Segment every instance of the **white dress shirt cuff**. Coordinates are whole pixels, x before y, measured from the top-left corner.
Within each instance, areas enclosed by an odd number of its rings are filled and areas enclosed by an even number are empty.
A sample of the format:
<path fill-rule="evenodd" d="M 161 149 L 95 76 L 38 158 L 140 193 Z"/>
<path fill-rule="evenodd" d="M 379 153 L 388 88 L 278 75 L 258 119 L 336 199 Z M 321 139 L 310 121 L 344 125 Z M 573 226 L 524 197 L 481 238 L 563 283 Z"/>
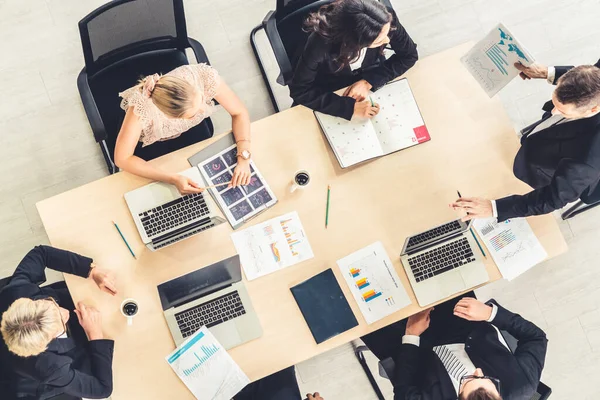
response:
<path fill-rule="evenodd" d="M 548 83 L 553 84 L 554 84 L 555 76 L 555 68 L 551 66 L 549 67 L 548 68 L 547 75 L 547 79 Z"/>
<path fill-rule="evenodd" d="M 496 202 L 495 200 L 491 200 L 493 212 L 493 216 L 494 218 L 498 218 L 498 215 Z"/>
<path fill-rule="evenodd" d="M 409 344 L 414 345 L 418 347 L 420 346 L 420 338 L 419 336 L 411 335 L 404 335 L 402 338 L 402 344 Z"/>
<path fill-rule="evenodd" d="M 486 321 L 491 323 L 495 318 L 497 314 L 498 309 L 496 305 L 495 304 L 491 304 L 492 308 L 492 311 L 490 317 L 490 318 Z"/>

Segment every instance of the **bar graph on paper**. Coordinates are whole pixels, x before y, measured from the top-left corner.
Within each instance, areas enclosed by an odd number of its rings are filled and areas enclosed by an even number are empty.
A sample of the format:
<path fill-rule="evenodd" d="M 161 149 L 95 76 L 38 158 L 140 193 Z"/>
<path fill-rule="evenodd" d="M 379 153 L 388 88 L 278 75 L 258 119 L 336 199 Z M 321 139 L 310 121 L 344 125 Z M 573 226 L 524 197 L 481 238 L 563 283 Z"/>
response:
<path fill-rule="evenodd" d="M 466 54 L 461 59 L 461 61 L 490 97 L 494 95 L 518 75 L 519 71 L 513 66 L 517 61 L 527 66 L 534 62 L 533 57 L 524 47 L 510 32 L 503 24 L 498 24 L 484 39 L 479 42 Z"/>
<path fill-rule="evenodd" d="M 297 212 L 291 212 L 240 231 L 234 232 L 231 236 L 237 251 L 240 256 L 241 263 L 248 280 L 252 280 L 265 275 L 310 259 L 314 256 L 307 236 L 304 230 Z"/>
<path fill-rule="evenodd" d="M 410 304 L 410 300 L 394 268 L 381 243 L 377 242 L 337 261 L 337 263 L 346 281 L 366 320 L 370 324 Z"/>
<path fill-rule="evenodd" d="M 193 352 L 193 353 L 197 361 L 191 367 L 183 369 L 184 374 L 187 376 L 191 375 L 194 371 L 201 367 L 210 359 L 210 357 L 217 353 L 218 349 L 215 344 L 210 347 L 201 346 L 202 354 L 199 356 L 197 352 Z"/>
<path fill-rule="evenodd" d="M 167 357 L 166 360 L 174 371 L 197 399 L 229 400 L 250 382 L 248 378 L 206 327 L 202 327 Z"/>

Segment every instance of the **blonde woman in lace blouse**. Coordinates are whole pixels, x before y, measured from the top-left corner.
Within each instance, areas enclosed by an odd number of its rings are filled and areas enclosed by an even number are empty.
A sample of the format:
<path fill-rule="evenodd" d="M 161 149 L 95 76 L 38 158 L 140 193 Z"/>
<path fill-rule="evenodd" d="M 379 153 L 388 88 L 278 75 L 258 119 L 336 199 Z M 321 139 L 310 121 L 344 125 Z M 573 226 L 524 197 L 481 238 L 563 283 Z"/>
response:
<path fill-rule="evenodd" d="M 182 194 L 199 193 L 204 189 L 191 179 L 176 173 L 169 173 L 153 166 L 144 160 L 134 155 L 134 151 L 138 142 L 142 142 L 142 146 L 148 146 L 157 141 L 168 140 L 179 136 L 211 115 L 215 107 L 213 99 L 217 100 L 224 109 L 231 115 L 233 131 L 238 151 L 238 163 L 230 186 L 247 185 L 250 179 L 250 122 L 248 113 L 244 105 L 229 87 L 220 79 L 216 70 L 205 64 L 181 66 L 162 76 L 156 74 L 146 77 L 137 85 L 119 94 L 122 98 L 121 107 L 127 112 L 116 142 L 114 158 L 116 165 L 123 170 L 150 179 L 173 184 Z"/>

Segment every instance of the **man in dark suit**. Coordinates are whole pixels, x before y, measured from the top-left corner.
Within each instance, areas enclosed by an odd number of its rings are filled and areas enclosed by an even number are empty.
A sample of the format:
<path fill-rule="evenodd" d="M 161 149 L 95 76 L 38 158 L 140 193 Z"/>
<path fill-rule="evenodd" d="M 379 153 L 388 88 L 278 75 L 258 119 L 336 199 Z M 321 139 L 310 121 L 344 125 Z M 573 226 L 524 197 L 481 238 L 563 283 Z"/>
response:
<path fill-rule="evenodd" d="M 0 389 L 3 399 L 48 399 L 62 394 L 61 399 L 72 398 L 106 398 L 112 393 L 112 362 L 114 341 L 103 338 L 101 319 L 98 311 L 81 303 L 75 308 L 64 282 L 43 287 L 38 286 L 46 280 L 45 267 L 93 280 L 100 289 L 114 295 L 116 292 L 111 272 L 96 266 L 90 258 L 47 246 L 37 246 L 29 252 L 19 264 L 7 285 L 0 290 L 1 331 L 3 340 L 0 346 Z"/>
<path fill-rule="evenodd" d="M 466 211 L 465 221 L 470 219 L 495 216 L 500 221 L 515 217 L 546 214 L 561 208 L 585 195 L 592 193 L 597 187 L 600 180 L 600 68 L 591 65 L 575 67 L 556 67 L 549 71 L 547 67 L 539 66 L 521 68 L 523 76 L 540 77 L 550 77 L 557 85 L 551 100 L 544 105 L 542 118 L 522 130 L 521 145 L 514 162 L 513 170 L 516 177 L 532 186 L 535 190 L 523 195 L 513 195 L 495 200 L 476 198 L 463 198 L 450 205 L 454 209 Z"/>
<path fill-rule="evenodd" d="M 493 301 L 485 304 L 475 299 L 473 292 L 464 296 L 473 296 L 454 299 L 363 337 L 365 343 L 379 359 L 392 357 L 396 363 L 392 380 L 396 400 L 454 400 L 458 398 L 462 400 L 530 400 L 536 391 L 544 364 L 547 342 L 545 333 L 534 324 L 505 309 Z M 504 329 L 518 340 L 518 345 L 513 354 L 509 349 L 499 331 Z"/>

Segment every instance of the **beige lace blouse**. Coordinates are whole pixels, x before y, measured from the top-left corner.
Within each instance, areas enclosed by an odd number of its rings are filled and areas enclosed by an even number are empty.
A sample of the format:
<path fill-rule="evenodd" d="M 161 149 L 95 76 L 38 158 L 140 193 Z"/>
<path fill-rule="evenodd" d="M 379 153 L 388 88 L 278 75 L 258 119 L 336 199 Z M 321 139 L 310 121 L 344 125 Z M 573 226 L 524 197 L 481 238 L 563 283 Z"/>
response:
<path fill-rule="evenodd" d="M 146 146 L 158 141 L 166 140 L 178 137 L 182 133 L 197 125 L 205 118 L 209 117 L 214 111 L 215 107 L 213 99 L 217 92 L 220 77 L 215 69 L 206 64 L 180 66 L 165 75 L 182 78 L 197 88 L 204 90 L 206 109 L 190 119 L 179 119 L 166 117 L 154 104 L 152 99 L 143 95 L 140 87 L 132 87 L 118 94 L 122 97 L 121 108 L 126 111 L 129 107 L 133 107 L 133 112 L 139 117 L 142 128 L 141 136 L 139 140 Z"/>

